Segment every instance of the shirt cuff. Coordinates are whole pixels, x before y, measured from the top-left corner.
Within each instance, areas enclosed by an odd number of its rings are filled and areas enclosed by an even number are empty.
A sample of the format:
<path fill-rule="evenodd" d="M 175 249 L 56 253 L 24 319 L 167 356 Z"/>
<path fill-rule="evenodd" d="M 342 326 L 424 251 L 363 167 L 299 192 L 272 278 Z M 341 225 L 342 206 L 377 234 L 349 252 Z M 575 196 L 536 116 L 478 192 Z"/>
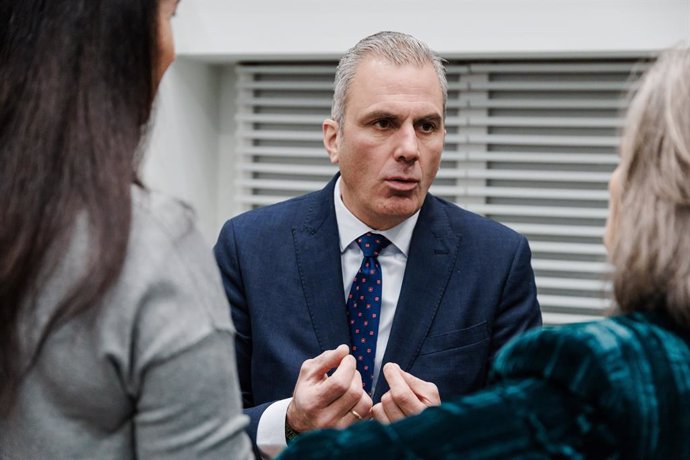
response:
<path fill-rule="evenodd" d="M 272 458 L 280 453 L 287 445 L 285 437 L 285 421 L 288 407 L 293 398 L 287 398 L 273 403 L 267 407 L 260 417 L 257 432 L 257 445 L 263 454 L 268 458 Z"/>

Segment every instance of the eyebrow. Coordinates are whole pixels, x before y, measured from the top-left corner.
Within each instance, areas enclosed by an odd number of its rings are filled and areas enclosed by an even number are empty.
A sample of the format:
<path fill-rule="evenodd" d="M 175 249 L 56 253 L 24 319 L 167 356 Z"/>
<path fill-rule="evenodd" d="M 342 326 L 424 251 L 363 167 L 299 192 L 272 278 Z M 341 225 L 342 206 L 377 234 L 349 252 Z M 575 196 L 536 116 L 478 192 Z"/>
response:
<path fill-rule="evenodd" d="M 401 117 L 391 112 L 385 111 L 379 111 L 377 110 L 364 115 L 361 119 L 366 121 L 378 119 L 392 119 L 397 120 Z M 440 123 L 442 120 L 442 116 L 436 113 L 431 113 L 414 119 L 413 122 L 416 124 L 420 122 L 430 121 Z"/>

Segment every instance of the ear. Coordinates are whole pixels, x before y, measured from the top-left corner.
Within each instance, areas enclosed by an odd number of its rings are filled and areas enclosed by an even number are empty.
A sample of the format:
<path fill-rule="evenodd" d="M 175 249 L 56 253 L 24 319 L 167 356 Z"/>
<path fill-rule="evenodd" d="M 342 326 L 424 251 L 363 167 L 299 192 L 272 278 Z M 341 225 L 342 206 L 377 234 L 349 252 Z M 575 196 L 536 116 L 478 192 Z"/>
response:
<path fill-rule="evenodd" d="M 325 119 L 322 125 L 323 137 L 323 141 L 325 148 L 327 151 L 332 164 L 338 164 L 339 160 L 339 141 L 338 137 L 339 133 L 339 126 L 337 122 L 331 119 Z"/>

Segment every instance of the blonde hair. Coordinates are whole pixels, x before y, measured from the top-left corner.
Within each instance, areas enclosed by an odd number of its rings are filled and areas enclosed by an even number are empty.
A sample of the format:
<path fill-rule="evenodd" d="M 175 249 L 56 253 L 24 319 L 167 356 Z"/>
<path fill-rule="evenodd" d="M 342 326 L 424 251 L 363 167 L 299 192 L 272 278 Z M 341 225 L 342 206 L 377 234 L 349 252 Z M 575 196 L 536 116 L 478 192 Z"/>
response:
<path fill-rule="evenodd" d="M 618 199 L 615 221 L 615 233 L 610 255 L 614 268 L 613 279 L 614 295 L 621 311 L 663 310 L 680 324 L 690 325 L 690 47 L 684 46 L 671 49 L 661 54 L 655 63 L 642 79 L 632 98 L 621 143 L 620 192 L 614 199 Z"/>

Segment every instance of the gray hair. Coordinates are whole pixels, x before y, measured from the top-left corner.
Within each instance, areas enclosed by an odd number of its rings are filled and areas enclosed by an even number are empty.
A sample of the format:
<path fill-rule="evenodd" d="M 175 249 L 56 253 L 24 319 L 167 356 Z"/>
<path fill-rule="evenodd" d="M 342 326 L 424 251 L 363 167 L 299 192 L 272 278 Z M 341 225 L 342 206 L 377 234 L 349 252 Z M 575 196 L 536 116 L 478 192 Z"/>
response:
<path fill-rule="evenodd" d="M 432 64 L 437 75 L 443 94 L 443 108 L 445 113 L 447 97 L 447 83 L 444 60 L 433 51 L 423 42 L 410 35 L 397 32 L 383 31 L 364 38 L 348 51 L 341 59 L 336 70 L 334 86 L 334 94 L 331 113 L 331 118 L 341 126 L 345 114 L 348 92 L 358 66 L 364 58 L 371 56 L 379 57 L 394 65 L 412 64 L 421 67 L 427 64 Z"/>
<path fill-rule="evenodd" d="M 614 293 L 619 307 L 623 312 L 646 310 L 663 310 L 680 324 L 690 325 L 690 46 L 672 48 L 661 54 L 656 62 L 643 78 L 630 104 L 621 144 L 620 182 L 614 224 L 611 260 L 615 270 L 613 274 Z"/>

